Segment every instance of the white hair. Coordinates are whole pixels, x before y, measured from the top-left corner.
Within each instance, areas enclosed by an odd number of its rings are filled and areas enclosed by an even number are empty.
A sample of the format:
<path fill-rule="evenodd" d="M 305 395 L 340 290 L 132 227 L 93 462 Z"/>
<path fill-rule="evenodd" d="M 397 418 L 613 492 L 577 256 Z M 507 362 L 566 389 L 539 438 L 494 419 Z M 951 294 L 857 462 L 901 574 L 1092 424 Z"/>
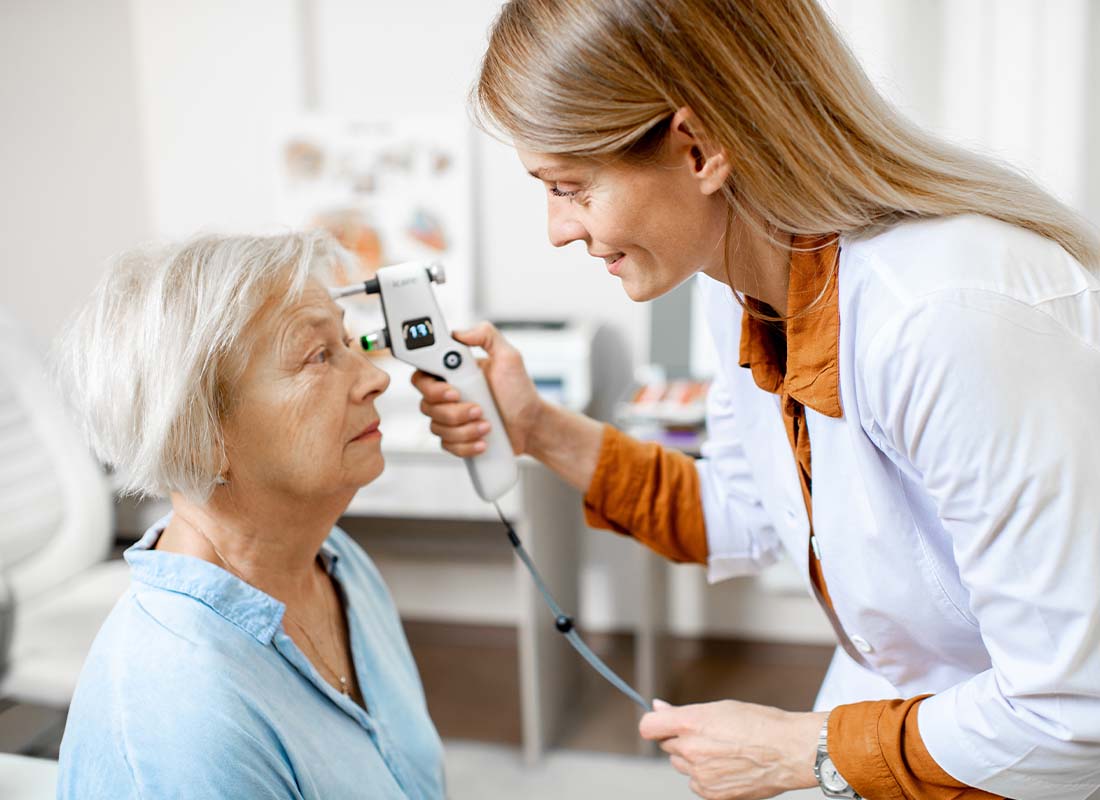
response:
<path fill-rule="evenodd" d="M 222 425 L 232 406 L 234 385 L 248 360 L 245 332 L 262 307 L 277 314 L 299 298 L 310 274 L 324 275 L 336 261 L 351 257 L 328 235 L 317 231 L 273 236 L 202 236 L 168 247 L 145 247 L 126 252 L 112 261 L 92 297 L 64 333 L 55 357 L 55 369 L 84 433 L 98 457 L 118 472 L 124 494 L 164 496 L 176 490 L 198 503 L 208 499 L 226 462 Z"/>

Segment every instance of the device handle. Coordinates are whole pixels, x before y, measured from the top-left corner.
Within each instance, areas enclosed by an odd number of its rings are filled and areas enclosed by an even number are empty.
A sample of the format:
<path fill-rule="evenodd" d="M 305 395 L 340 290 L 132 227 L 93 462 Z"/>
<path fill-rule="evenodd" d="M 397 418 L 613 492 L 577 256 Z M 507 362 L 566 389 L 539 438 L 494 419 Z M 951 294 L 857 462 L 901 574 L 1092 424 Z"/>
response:
<path fill-rule="evenodd" d="M 477 494 L 488 503 L 494 501 L 514 486 L 518 479 L 518 465 L 504 426 L 484 375 L 478 367 L 464 375 L 451 377 L 448 381 L 458 392 L 463 401 L 475 403 L 481 408 L 484 420 L 490 424 L 491 429 L 486 438 L 487 448 L 482 454 L 464 459 Z"/>

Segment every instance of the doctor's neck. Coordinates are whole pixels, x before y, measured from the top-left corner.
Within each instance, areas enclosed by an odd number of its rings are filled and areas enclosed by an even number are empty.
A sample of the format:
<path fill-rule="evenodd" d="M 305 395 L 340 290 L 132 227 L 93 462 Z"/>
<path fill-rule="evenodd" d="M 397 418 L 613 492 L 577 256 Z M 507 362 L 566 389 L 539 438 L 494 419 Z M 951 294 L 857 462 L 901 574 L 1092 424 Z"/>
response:
<path fill-rule="evenodd" d="M 736 221 L 730 227 L 724 240 L 727 250 L 725 261 L 718 252 L 716 262 L 705 270 L 708 276 L 725 284 L 744 295 L 767 305 L 780 316 L 786 316 L 788 309 L 787 301 L 790 267 L 792 234 L 766 230 L 765 226 Z"/>

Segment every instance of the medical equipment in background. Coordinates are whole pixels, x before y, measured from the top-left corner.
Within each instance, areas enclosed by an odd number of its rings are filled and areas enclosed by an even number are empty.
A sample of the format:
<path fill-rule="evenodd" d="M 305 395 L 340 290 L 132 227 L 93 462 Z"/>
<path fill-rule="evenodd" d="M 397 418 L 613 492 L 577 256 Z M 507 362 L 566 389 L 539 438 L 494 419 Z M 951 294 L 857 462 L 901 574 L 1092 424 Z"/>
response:
<path fill-rule="evenodd" d="M 542 397 L 567 409 L 607 422 L 613 420 L 617 402 L 631 387 L 633 380 L 633 359 L 629 342 L 610 325 L 578 320 L 552 319 L 495 319 L 494 324 L 521 354 L 528 373 Z"/>
<path fill-rule="evenodd" d="M 652 708 L 643 697 L 612 670 L 583 642 L 575 628 L 573 618 L 566 614 L 555 601 L 518 536 L 496 501 L 518 481 L 518 466 L 494 400 L 480 367 L 469 348 L 453 338 L 436 301 L 431 283 L 445 283 L 445 271 L 440 263 L 416 261 L 379 268 L 374 278 L 360 284 L 330 289 L 330 296 L 337 299 L 361 293 L 380 295 L 385 327 L 360 337 L 360 344 L 367 352 L 389 348 L 394 357 L 449 383 L 457 390 L 462 400 L 478 404 L 491 427 L 485 453 L 465 460 L 475 490 L 482 499 L 493 504 L 517 555 L 527 568 L 547 605 L 554 615 L 556 628 L 594 669 L 645 712 Z"/>
<path fill-rule="evenodd" d="M 543 398 L 568 409 L 582 413 L 586 412 L 593 398 L 593 380 L 591 358 L 594 330 L 588 325 L 563 321 L 494 320 L 494 324 L 523 357 L 525 367 L 537 390 Z"/>

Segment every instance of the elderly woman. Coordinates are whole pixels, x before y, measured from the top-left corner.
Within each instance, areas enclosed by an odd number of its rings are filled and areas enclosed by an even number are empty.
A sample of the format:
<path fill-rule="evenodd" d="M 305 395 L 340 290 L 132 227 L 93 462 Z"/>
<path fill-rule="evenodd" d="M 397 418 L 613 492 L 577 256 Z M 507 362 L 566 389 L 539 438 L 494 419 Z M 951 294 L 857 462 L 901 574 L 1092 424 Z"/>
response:
<path fill-rule="evenodd" d="M 87 433 L 100 457 L 117 468 L 132 493 L 170 496 L 173 510 L 126 552 L 134 581 L 102 627 L 83 670 L 62 742 L 59 797 L 318 798 L 431 798 L 444 796 L 440 740 L 429 717 L 419 678 L 391 598 L 369 557 L 334 525 L 355 493 L 384 470 L 376 400 L 390 381 L 345 333 L 341 312 L 316 277 L 346 255 L 323 234 L 264 237 L 201 237 L 170 250 L 129 253 L 116 263 L 66 337 L 65 371 Z"/>

